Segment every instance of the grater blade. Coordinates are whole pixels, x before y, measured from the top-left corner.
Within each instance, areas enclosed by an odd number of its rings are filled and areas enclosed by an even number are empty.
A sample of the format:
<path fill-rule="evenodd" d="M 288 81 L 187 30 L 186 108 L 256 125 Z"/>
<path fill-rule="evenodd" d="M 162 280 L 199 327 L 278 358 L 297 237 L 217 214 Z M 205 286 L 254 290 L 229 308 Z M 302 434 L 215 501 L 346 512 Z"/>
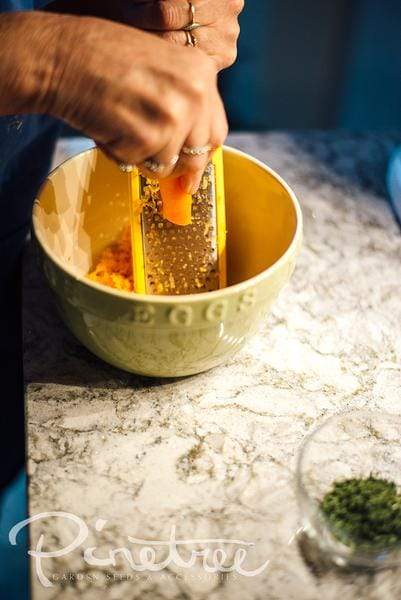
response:
<path fill-rule="evenodd" d="M 136 189 L 139 188 L 140 216 L 140 225 L 132 230 L 133 239 L 134 283 L 143 280 L 145 294 L 170 295 L 193 294 L 216 290 L 225 285 L 225 220 L 221 201 L 218 203 L 216 181 L 218 175 L 215 162 L 211 161 L 208 165 L 203 176 L 199 190 L 192 198 L 192 223 L 188 225 L 177 225 L 162 217 L 162 200 L 158 183 L 139 174 L 136 179 Z M 143 269 L 143 277 L 138 273 L 138 269 Z"/>

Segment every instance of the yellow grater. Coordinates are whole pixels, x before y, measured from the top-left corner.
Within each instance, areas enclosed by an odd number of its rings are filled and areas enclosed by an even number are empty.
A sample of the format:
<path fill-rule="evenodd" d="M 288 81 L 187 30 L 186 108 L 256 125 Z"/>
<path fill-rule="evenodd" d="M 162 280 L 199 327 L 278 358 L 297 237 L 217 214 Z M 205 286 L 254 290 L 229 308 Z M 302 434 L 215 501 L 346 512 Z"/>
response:
<path fill-rule="evenodd" d="M 165 218 L 163 207 L 163 194 L 158 181 L 146 178 L 135 168 L 130 175 L 130 200 L 134 292 L 161 295 L 170 295 L 193 294 L 215 290 L 226 286 L 226 230 L 223 161 L 223 153 L 220 147 L 215 152 L 204 173 L 198 192 L 189 198 L 190 224 L 178 225 Z"/>

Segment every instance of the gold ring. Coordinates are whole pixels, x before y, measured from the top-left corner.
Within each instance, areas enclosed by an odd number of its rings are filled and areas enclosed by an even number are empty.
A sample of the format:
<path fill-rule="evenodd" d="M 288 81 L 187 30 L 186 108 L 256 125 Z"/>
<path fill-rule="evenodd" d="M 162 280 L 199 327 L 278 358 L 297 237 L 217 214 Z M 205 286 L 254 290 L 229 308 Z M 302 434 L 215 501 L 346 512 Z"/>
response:
<path fill-rule="evenodd" d="M 182 29 L 186 34 L 187 41 L 187 45 L 194 47 L 198 45 L 198 41 L 196 37 L 193 32 L 195 30 L 203 26 L 195 20 L 196 16 L 196 10 L 194 4 L 189 0 L 188 1 L 190 12 L 190 20 L 188 24 Z"/>
<path fill-rule="evenodd" d="M 203 27 L 203 25 L 199 23 L 195 22 L 193 23 L 191 23 L 184 28 L 183 30 L 187 32 L 189 31 L 190 32 L 202 27 Z"/>
<path fill-rule="evenodd" d="M 194 4 L 189 0 L 188 1 L 190 12 L 190 20 L 186 27 L 184 27 L 184 31 L 192 31 L 190 30 L 194 28 L 194 24 L 196 26 L 200 26 L 200 24 L 196 23 L 195 18 L 196 14 L 196 10 Z"/>
<path fill-rule="evenodd" d="M 186 35 L 187 41 L 187 46 L 195 47 L 198 45 L 198 41 L 195 35 L 192 31 L 186 30 L 184 30 Z"/>

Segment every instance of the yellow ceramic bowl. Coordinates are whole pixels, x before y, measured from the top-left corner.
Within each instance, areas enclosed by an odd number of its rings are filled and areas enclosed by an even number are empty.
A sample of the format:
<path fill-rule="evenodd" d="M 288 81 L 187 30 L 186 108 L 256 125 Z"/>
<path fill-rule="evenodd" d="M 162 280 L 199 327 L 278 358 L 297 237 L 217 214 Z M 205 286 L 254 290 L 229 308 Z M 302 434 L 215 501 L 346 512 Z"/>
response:
<path fill-rule="evenodd" d="M 198 373 L 218 365 L 237 352 L 255 331 L 280 291 L 292 274 L 302 238 L 302 219 L 300 207 L 294 194 L 281 178 L 269 168 L 246 154 L 226 147 L 224 154 L 226 186 L 228 275 L 229 287 L 218 291 L 185 296 L 162 296 L 140 295 L 115 290 L 85 279 L 94 259 L 105 246 L 115 239 L 128 220 L 129 209 L 127 200 L 128 178 L 97 149 L 86 151 L 65 162 L 48 177 L 35 204 L 33 218 L 34 229 L 41 251 L 45 273 L 56 298 L 62 316 L 68 327 L 84 345 L 103 360 L 128 371 L 151 376 L 173 377 Z"/>

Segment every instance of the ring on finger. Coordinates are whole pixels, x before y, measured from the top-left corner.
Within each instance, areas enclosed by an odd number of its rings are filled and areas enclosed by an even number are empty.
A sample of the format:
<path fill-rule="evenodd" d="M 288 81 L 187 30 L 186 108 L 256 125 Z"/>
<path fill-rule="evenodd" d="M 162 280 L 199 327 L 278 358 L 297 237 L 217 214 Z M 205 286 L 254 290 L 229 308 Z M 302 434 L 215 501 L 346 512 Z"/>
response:
<path fill-rule="evenodd" d="M 187 42 L 187 46 L 194 47 L 198 46 L 198 40 L 194 33 L 190 30 L 184 29 L 185 35 L 186 33 Z"/>
<path fill-rule="evenodd" d="M 167 163 L 162 163 L 157 160 L 153 158 L 148 159 L 143 162 L 143 166 L 149 171 L 153 173 L 158 174 L 164 171 L 169 168 L 174 167 L 177 163 L 179 159 L 179 155 L 177 154 L 172 157 Z"/>
<path fill-rule="evenodd" d="M 207 144 L 203 146 L 193 146 L 195 147 L 188 146 L 184 146 L 181 151 L 181 153 L 187 156 L 194 157 L 196 157 L 201 156 L 207 154 L 212 150 L 212 148 L 211 144 Z"/>
<path fill-rule="evenodd" d="M 187 46 L 196 47 L 198 44 L 198 40 L 193 31 L 203 26 L 201 23 L 196 22 L 196 9 L 193 3 L 189 0 L 188 1 L 190 12 L 190 21 L 183 29 L 186 35 Z"/>
<path fill-rule="evenodd" d="M 120 170 L 125 173 L 131 173 L 133 170 L 133 165 L 124 163 L 120 163 L 119 166 Z"/>
<path fill-rule="evenodd" d="M 196 22 L 196 9 L 194 4 L 189 0 L 188 1 L 190 12 L 190 20 L 188 24 L 183 28 L 184 31 L 189 32 L 190 32 L 198 28 L 202 27 L 201 23 Z"/>

